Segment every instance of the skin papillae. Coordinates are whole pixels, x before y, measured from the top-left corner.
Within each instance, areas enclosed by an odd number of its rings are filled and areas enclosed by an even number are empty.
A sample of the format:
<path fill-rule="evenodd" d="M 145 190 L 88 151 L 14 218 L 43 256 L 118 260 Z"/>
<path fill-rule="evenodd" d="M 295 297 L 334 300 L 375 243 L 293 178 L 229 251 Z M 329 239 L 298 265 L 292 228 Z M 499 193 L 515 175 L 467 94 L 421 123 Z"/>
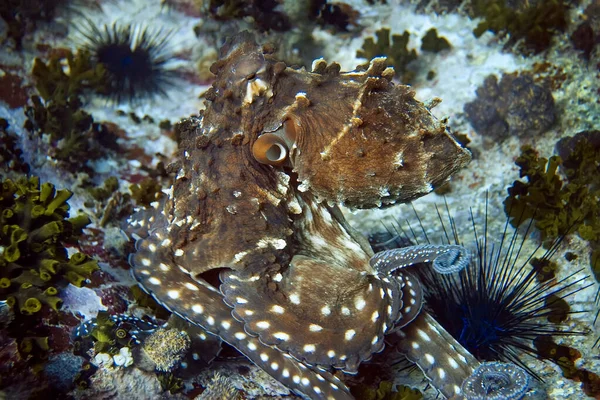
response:
<path fill-rule="evenodd" d="M 341 74 L 339 65 L 316 60 L 311 71 L 290 68 L 272 57 L 270 48 L 257 45 L 249 33 L 240 33 L 226 42 L 211 70 L 217 78 L 206 96 L 206 108 L 199 117 L 179 124 L 179 158 L 173 166 L 179 173 L 163 200 L 131 217 L 128 231 L 138 239 L 135 253 L 130 256 L 133 274 L 142 287 L 173 312 L 226 341 L 294 392 L 311 399 L 353 399 L 343 382 L 331 373 L 337 370 L 353 374 L 361 363 L 384 348 L 384 335 L 421 317 L 420 282 L 404 270 L 408 254 L 402 254 L 402 266 L 375 268 L 368 262 L 373 255 L 367 240 L 349 227 L 336 204 L 343 203 L 351 207 L 368 208 L 409 201 L 427 194 L 470 160 L 470 155 L 429 112 L 408 86 L 392 83 L 393 70 L 386 67 L 384 58 L 375 58 L 366 69 Z M 457 351 L 440 340 L 423 343 L 423 338 L 435 335 L 428 320 L 423 320 L 405 343 L 422 343 L 421 352 L 412 348 L 413 358 L 429 363 L 422 368 L 434 367 L 429 356 L 445 361 Z M 463 355 L 460 368 L 449 368 L 438 388 L 451 397 L 454 385 L 444 388 L 448 381 L 459 385 L 473 370 Z"/>

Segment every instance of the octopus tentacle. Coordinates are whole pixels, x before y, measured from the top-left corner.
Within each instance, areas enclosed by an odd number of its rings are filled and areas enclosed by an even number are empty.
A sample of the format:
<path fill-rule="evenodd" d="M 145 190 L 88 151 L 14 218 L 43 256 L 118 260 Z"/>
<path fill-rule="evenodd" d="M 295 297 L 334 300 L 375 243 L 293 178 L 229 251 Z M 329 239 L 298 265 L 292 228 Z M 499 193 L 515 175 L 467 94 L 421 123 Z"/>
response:
<path fill-rule="evenodd" d="M 446 398 L 458 398 L 463 395 L 461 388 L 464 381 L 472 375 L 479 362 L 448 333 L 425 311 L 421 311 L 417 318 L 403 328 L 401 332 L 397 333 L 399 340 L 396 344 L 398 350 L 419 367 L 435 388 L 441 392 Z"/>
<path fill-rule="evenodd" d="M 417 245 L 383 251 L 376 254 L 371 258 L 370 263 L 373 268 L 377 269 L 380 273 L 389 274 L 396 270 L 420 263 L 425 263 L 432 262 L 435 271 L 442 274 L 450 274 L 462 270 L 470 263 L 471 257 L 469 252 L 465 247 L 458 245 Z"/>
<path fill-rule="evenodd" d="M 221 288 L 226 299 L 232 299 L 235 310 L 233 315 L 238 319 L 245 322 L 246 332 L 259 336 L 262 342 L 274 346 L 311 365 L 332 366 L 353 374 L 360 363 L 383 349 L 383 337 L 387 330 L 392 327 L 400 304 L 398 300 L 401 294 L 393 281 L 386 282 L 373 276 L 359 276 L 356 272 L 328 270 L 328 265 L 312 259 L 296 256 L 290 266 L 295 277 L 278 274 L 251 282 L 241 279 L 235 272 L 226 272 Z M 330 279 L 332 272 L 349 284 L 344 287 L 335 285 Z M 311 291 L 302 290 L 303 281 L 322 282 Z"/>
<path fill-rule="evenodd" d="M 401 287 L 402 292 L 401 296 L 402 302 L 402 307 L 400 311 L 398 319 L 394 322 L 394 330 L 402 328 L 410 323 L 418 316 L 422 309 L 423 305 L 423 292 L 420 281 L 410 273 L 404 273 L 395 278 L 402 281 Z"/>
<path fill-rule="evenodd" d="M 312 399 L 345 400 L 353 398 L 344 384 L 327 372 L 316 370 L 300 363 L 286 354 L 266 345 L 245 332 L 243 324 L 231 316 L 231 310 L 223 301 L 220 292 L 207 283 L 195 279 L 173 261 L 173 256 L 160 244 L 166 237 L 164 230 L 153 230 L 151 236 L 136 243 L 137 252 L 130 256 L 133 276 L 143 288 L 167 309 L 192 323 L 201 327 L 211 334 L 219 336 L 223 340 L 236 348 L 259 367 L 289 388 Z"/>
<path fill-rule="evenodd" d="M 397 251 L 371 259 L 372 249 L 348 225 L 334 203 L 363 208 L 385 206 L 414 199 L 433 190 L 470 159 L 470 155 L 416 97 L 411 87 L 393 83 L 393 71 L 382 58 L 375 58 L 368 67 L 341 74 L 339 65 L 316 62 L 312 71 L 289 68 L 274 57 L 268 46 L 259 46 L 248 32 L 229 38 L 219 52 L 219 60 L 210 68 L 217 78 L 206 94 L 206 107 L 199 117 L 178 124 L 179 160 L 171 167 L 178 172 L 165 200 L 146 213 L 135 215 L 129 232 L 138 239 L 135 254 L 130 257 L 133 274 L 142 287 L 173 312 L 233 345 L 268 373 L 293 390 L 313 399 L 352 399 L 344 385 L 322 369 L 333 367 L 354 373 L 359 364 L 383 348 L 383 336 L 402 326 L 413 340 L 413 326 L 433 330 L 432 325 L 422 326 L 422 294 L 417 280 L 400 268 L 434 258 L 434 268 L 445 274 L 461 268 L 466 256 L 460 247 L 419 249 L 415 254 Z M 429 353 L 409 353 L 424 369 Z M 205 278 L 222 268 L 220 285 Z M 445 342 L 439 340 L 428 352 L 435 352 L 435 345 L 451 355 Z M 446 392 L 445 381 L 431 377 Z"/>
<path fill-rule="evenodd" d="M 522 399 L 527 390 L 529 382 L 529 376 L 524 369 L 514 364 L 498 362 L 487 362 L 481 364 L 473 373 L 470 377 L 465 380 L 462 386 L 463 393 L 468 400 L 517 400 Z"/>
<path fill-rule="evenodd" d="M 234 309 L 233 316 L 245 323 L 246 331 L 253 335 L 258 335 L 263 343 L 277 348 L 308 364 L 342 369 L 346 372 L 355 373 L 360 363 L 383 349 L 384 344 L 383 337 L 400 318 L 399 313 L 402 306 L 402 291 L 403 281 L 379 276 L 368 264 L 370 255 L 336 219 L 327 206 L 299 198 L 298 203 L 302 209 L 295 223 L 298 227 L 296 253 L 289 264 L 284 266 L 276 264 L 266 267 L 264 273 L 247 276 L 237 271 L 228 271 L 221 274 L 221 290 L 227 303 Z"/>

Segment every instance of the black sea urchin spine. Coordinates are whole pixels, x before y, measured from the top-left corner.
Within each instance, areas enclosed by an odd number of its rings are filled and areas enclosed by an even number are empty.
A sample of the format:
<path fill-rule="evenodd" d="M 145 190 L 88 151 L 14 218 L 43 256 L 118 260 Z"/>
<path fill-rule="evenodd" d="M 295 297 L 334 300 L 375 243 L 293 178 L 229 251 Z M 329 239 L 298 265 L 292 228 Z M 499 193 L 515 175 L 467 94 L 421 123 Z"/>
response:
<path fill-rule="evenodd" d="M 103 68 L 105 78 L 104 85 L 97 90 L 100 94 L 118 103 L 125 101 L 132 103 L 153 98 L 157 96 L 165 96 L 168 88 L 175 84 L 176 72 L 166 68 L 173 55 L 167 47 L 172 33 L 158 29 L 154 30 L 147 27 L 138 27 L 131 25 L 120 25 L 116 23 L 99 27 L 90 20 L 86 20 L 86 24 L 78 29 L 85 38 L 83 49 L 89 53 L 92 60 Z"/>
<path fill-rule="evenodd" d="M 525 365 L 522 354 L 543 358 L 533 346 L 533 340 L 542 337 L 578 335 L 584 333 L 566 329 L 560 324 L 551 323 L 547 320 L 558 312 L 550 306 L 590 286 L 583 283 L 588 277 L 575 278 L 582 270 L 575 271 L 564 279 L 539 282 L 537 278 L 538 271 L 529 264 L 541 246 L 528 254 L 523 254 L 527 238 L 532 227 L 530 222 L 522 236 L 517 231 L 509 232 L 509 221 L 506 222 L 500 239 L 494 241 L 488 231 L 488 212 L 486 199 L 484 227 L 477 226 L 472 210 L 470 214 L 475 242 L 473 262 L 458 274 L 441 275 L 429 268 L 420 268 L 416 270 L 424 288 L 425 307 L 448 332 L 480 361 L 496 361 L 511 362 L 521 366 L 532 376 L 539 378 L 537 374 Z M 462 244 L 455 225 L 446 205 L 450 227 L 447 228 L 441 213 L 437 210 L 444 237 L 442 241 L 454 244 Z M 421 236 L 430 242 L 421 224 L 423 234 L 419 236 L 410 225 L 407 231 L 397 226 L 395 230 L 397 234 L 409 232 L 414 240 Z M 551 259 L 562 242 L 560 237 L 543 256 L 542 261 Z"/>

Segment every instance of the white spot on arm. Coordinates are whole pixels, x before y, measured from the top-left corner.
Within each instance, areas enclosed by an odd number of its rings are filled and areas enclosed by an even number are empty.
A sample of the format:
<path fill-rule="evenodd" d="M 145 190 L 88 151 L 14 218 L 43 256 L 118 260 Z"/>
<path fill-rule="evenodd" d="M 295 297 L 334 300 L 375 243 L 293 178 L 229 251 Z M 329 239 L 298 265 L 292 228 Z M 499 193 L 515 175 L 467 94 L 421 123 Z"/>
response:
<path fill-rule="evenodd" d="M 313 344 L 307 344 L 303 347 L 303 351 L 307 353 L 314 353 L 316 350 L 316 346 Z"/>
<path fill-rule="evenodd" d="M 361 310 L 363 310 L 366 305 L 366 301 L 361 297 L 360 297 L 356 299 L 355 304 L 356 309 L 360 311 Z"/>
<path fill-rule="evenodd" d="M 428 334 L 424 331 L 418 328 L 417 333 L 424 341 L 429 342 L 431 341 L 431 339 Z"/>
<path fill-rule="evenodd" d="M 348 341 L 352 340 L 354 337 L 356 333 L 356 331 L 352 329 L 345 331 L 345 340 Z"/>
<path fill-rule="evenodd" d="M 284 332 L 277 332 L 273 334 L 273 335 L 276 339 L 284 341 L 288 341 L 290 339 L 290 335 Z"/>
<path fill-rule="evenodd" d="M 271 307 L 271 311 L 278 314 L 284 314 L 285 310 L 284 308 L 278 305 L 274 305 Z"/>
<path fill-rule="evenodd" d="M 427 353 L 426 352 L 424 356 L 428 363 L 433 365 L 435 363 L 435 359 L 431 354 Z"/>
<path fill-rule="evenodd" d="M 267 321 L 260 321 L 256 323 L 256 326 L 261 329 L 268 329 L 270 327 L 270 323 Z"/>
<path fill-rule="evenodd" d="M 300 303 L 300 298 L 298 294 L 296 293 L 291 293 L 289 297 L 290 302 L 292 302 L 294 304 L 299 305 Z"/>
<path fill-rule="evenodd" d="M 160 285 L 161 283 L 162 282 L 158 279 L 154 277 L 152 277 L 148 279 L 149 283 L 153 284 L 154 285 Z"/>

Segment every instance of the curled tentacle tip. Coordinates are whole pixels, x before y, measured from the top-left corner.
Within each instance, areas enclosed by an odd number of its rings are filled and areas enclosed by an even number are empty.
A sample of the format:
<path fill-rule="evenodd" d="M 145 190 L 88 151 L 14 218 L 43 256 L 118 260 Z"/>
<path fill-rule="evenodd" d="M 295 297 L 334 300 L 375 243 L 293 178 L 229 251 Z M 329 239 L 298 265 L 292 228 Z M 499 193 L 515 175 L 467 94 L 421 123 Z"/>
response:
<path fill-rule="evenodd" d="M 450 274 L 462 270 L 470 263 L 471 257 L 470 253 L 465 247 L 458 245 L 436 245 L 428 244 L 426 245 L 417 245 L 394 249 L 385 250 L 375 254 L 370 260 L 370 265 L 379 272 L 384 274 L 391 273 L 398 269 L 408 267 L 416 264 L 433 262 L 433 267 L 436 272 L 443 274 Z"/>
<path fill-rule="evenodd" d="M 433 268 L 437 273 L 444 274 L 449 274 L 457 272 L 465 268 L 469 265 L 471 258 L 470 252 L 464 247 L 456 245 L 452 245 L 444 252 L 433 260 Z"/>
<path fill-rule="evenodd" d="M 529 377 L 525 370 L 518 366 L 510 363 L 494 362 L 486 362 L 477 367 L 470 377 L 465 380 L 462 385 L 462 391 L 467 400 L 517 400 L 522 399 L 527 391 L 529 383 Z"/>

